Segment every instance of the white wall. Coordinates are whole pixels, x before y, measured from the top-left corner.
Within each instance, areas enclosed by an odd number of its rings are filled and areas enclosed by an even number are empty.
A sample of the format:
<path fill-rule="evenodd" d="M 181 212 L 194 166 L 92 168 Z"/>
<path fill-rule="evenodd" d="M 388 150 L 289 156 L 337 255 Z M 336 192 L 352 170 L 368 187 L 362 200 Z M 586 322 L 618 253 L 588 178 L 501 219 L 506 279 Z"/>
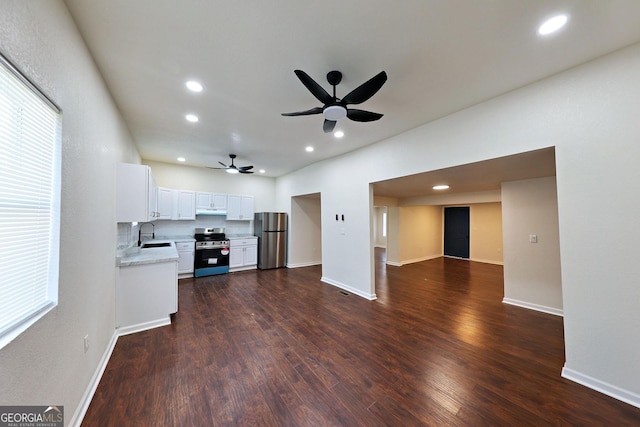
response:
<path fill-rule="evenodd" d="M 443 239 L 442 235 L 443 217 L 442 208 L 438 206 L 414 206 L 410 207 L 398 207 L 398 220 L 397 235 L 389 236 L 389 239 L 397 239 L 397 243 L 399 248 L 398 260 L 392 260 L 386 259 L 388 263 L 394 265 L 400 265 L 417 262 L 442 256 L 443 252 Z"/>
<path fill-rule="evenodd" d="M 502 265 L 504 260 L 503 257 L 503 228 L 502 211 L 501 203 L 477 203 L 470 205 L 470 260 L 480 262 Z M 558 251 L 559 247 L 555 249 Z"/>
<path fill-rule="evenodd" d="M 233 194 L 254 195 L 254 211 L 259 212 L 268 212 L 275 211 L 275 179 L 254 174 L 229 174 L 221 170 L 171 164 L 143 159 L 142 163 L 150 166 L 157 186 L 176 189 Z"/>
<path fill-rule="evenodd" d="M 279 208 L 288 210 L 290 196 L 321 191 L 323 220 L 340 211 L 347 211 L 346 235 L 336 226 L 323 227 L 323 277 L 329 283 L 356 289 L 362 294 L 373 294 L 374 280 L 370 234 L 371 210 L 369 183 L 555 146 L 556 162 L 566 356 L 564 375 L 640 405 L 640 372 L 637 368 L 640 346 L 637 332 L 640 328 L 640 297 L 638 251 L 640 232 L 637 222 L 640 198 L 630 197 L 629 186 L 639 182 L 640 130 L 637 120 L 640 104 L 640 45 L 636 44 L 605 57 L 417 128 L 381 142 L 328 161 L 318 163 L 277 179 L 277 192 Z M 340 172 L 343 167 L 353 170 L 348 176 Z"/>
<path fill-rule="evenodd" d="M 562 289 L 556 182 L 554 177 L 502 183 L 502 203 L 504 231 L 503 235 L 504 247 L 504 302 L 536 309 L 554 314 L 562 314 Z M 537 235 L 537 243 L 530 243 L 529 235 Z"/>
<path fill-rule="evenodd" d="M 139 162 L 139 157 L 131 142 L 131 138 L 62 1 L 52 0 L 40 1 L 3 0 L 0 4 L 0 50 L 63 109 L 62 136 L 62 179 L 59 306 L 0 351 L 0 403 L 4 405 L 64 404 L 66 423 L 72 419 L 105 351 L 111 344 L 115 328 L 115 262 L 116 240 L 115 199 L 115 166 L 118 161 Z M 90 349 L 84 354 L 83 337 L 89 335 Z"/>

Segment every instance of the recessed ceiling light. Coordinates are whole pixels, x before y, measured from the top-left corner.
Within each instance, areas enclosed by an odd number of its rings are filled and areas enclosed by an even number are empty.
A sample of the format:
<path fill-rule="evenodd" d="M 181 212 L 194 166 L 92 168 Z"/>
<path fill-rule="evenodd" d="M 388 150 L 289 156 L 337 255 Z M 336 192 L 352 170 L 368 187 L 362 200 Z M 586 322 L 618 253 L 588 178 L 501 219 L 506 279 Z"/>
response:
<path fill-rule="evenodd" d="M 548 35 L 555 32 L 564 27 L 568 20 L 568 15 L 562 14 L 553 17 L 547 20 L 539 26 L 538 31 L 537 31 L 539 35 Z"/>
<path fill-rule="evenodd" d="M 203 90 L 203 86 L 199 82 L 191 80 L 192 81 L 187 81 L 185 84 L 188 89 L 193 92 L 202 92 Z"/>
<path fill-rule="evenodd" d="M 314 147 L 310 146 L 308 146 L 304 149 L 308 152 L 312 152 L 314 151 Z"/>
<path fill-rule="evenodd" d="M 181 162 L 185 162 L 187 160 L 183 157 L 179 157 L 178 156 L 177 161 Z"/>
<path fill-rule="evenodd" d="M 335 130 L 334 134 L 333 134 L 335 138 L 342 138 L 344 136 L 344 132 L 340 130 L 336 131 Z"/>
<path fill-rule="evenodd" d="M 266 171 L 264 169 L 260 169 L 259 172 L 259 173 L 264 174 Z"/>
<path fill-rule="evenodd" d="M 437 185 L 432 187 L 435 190 L 445 190 L 450 188 L 449 185 Z"/>
<path fill-rule="evenodd" d="M 187 121 L 194 123 L 199 121 L 199 119 L 196 115 L 192 114 L 187 114 L 185 117 Z"/>

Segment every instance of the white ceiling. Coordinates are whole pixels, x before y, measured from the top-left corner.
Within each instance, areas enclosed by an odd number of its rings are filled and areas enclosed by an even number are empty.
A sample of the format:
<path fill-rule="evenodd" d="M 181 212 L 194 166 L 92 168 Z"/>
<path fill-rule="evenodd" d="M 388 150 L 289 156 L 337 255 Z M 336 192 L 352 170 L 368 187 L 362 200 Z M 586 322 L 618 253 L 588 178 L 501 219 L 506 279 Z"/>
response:
<path fill-rule="evenodd" d="M 623 0 L 329 0 L 310 2 L 288 0 L 256 1 L 181 0 L 65 0 L 127 124 L 144 159 L 176 163 L 177 156 L 183 156 L 191 166 L 217 166 L 219 160 L 228 163 L 228 153 L 237 153 L 236 165 L 251 164 L 274 177 L 384 139 L 634 43 L 640 41 L 640 0 Z M 320 105 L 296 77 L 293 69 L 302 69 L 330 92 L 325 75 L 331 70 L 341 70 L 344 76 L 337 95 L 342 96 L 384 69 L 389 79 L 379 92 L 358 108 L 385 114 L 378 122 L 358 123 L 343 119 L 337 124 L 347 135 L 339 140 L 322 131 L 322 116 L 284 117 L 279 113 L 303 110 Z M 537 26 L 546 18 L 560 12 L 569 13 L 569 24 L 557 34 L 543 38 L 536 35 Z M 188 93 L 183 86 L 187 79 L 198 79 L 206 89 L 200 94 Z M 192 125 L 183 118 L 188 113 L 198 114 L 200 122 Z M 316 147 L 312 154 L 303 150 L 309 145 Z"/>

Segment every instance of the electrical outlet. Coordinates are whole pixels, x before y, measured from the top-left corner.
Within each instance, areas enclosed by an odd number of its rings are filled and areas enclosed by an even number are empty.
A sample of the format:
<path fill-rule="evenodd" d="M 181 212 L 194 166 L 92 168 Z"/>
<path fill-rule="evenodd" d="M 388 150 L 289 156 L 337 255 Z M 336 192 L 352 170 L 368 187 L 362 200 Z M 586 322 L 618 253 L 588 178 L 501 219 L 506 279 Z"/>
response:
<path fill-rule="evenodd" d="M 538 241 L 538 237 L 539 236 L 531 234 L 533 235 L 529 235 L 529 242 L 532 243 L 537 243 Z"/>
<path fill-rule="evenodd" d="M 84 352 L 86 353 L 88 351 L 89 347 L 89 336 L 88 334 L 84 336 Z"/>

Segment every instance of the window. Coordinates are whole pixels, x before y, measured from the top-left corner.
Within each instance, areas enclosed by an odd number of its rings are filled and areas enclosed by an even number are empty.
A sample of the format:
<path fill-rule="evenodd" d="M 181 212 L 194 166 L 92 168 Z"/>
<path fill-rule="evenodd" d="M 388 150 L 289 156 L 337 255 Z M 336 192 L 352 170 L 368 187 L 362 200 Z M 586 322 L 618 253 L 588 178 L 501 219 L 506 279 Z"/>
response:
<path fill-rule="evenodd" d="M 387 236 L 387 214 L 385 211 L 382 215 L 382 236 L 385 237 Z"/>
<path fill-rule="evenodd" d="M 8 61 L 0 55 L 0 349 L 57 305 L 58 287 L 60 193 L 61 111 L 33 85 Z"/>

